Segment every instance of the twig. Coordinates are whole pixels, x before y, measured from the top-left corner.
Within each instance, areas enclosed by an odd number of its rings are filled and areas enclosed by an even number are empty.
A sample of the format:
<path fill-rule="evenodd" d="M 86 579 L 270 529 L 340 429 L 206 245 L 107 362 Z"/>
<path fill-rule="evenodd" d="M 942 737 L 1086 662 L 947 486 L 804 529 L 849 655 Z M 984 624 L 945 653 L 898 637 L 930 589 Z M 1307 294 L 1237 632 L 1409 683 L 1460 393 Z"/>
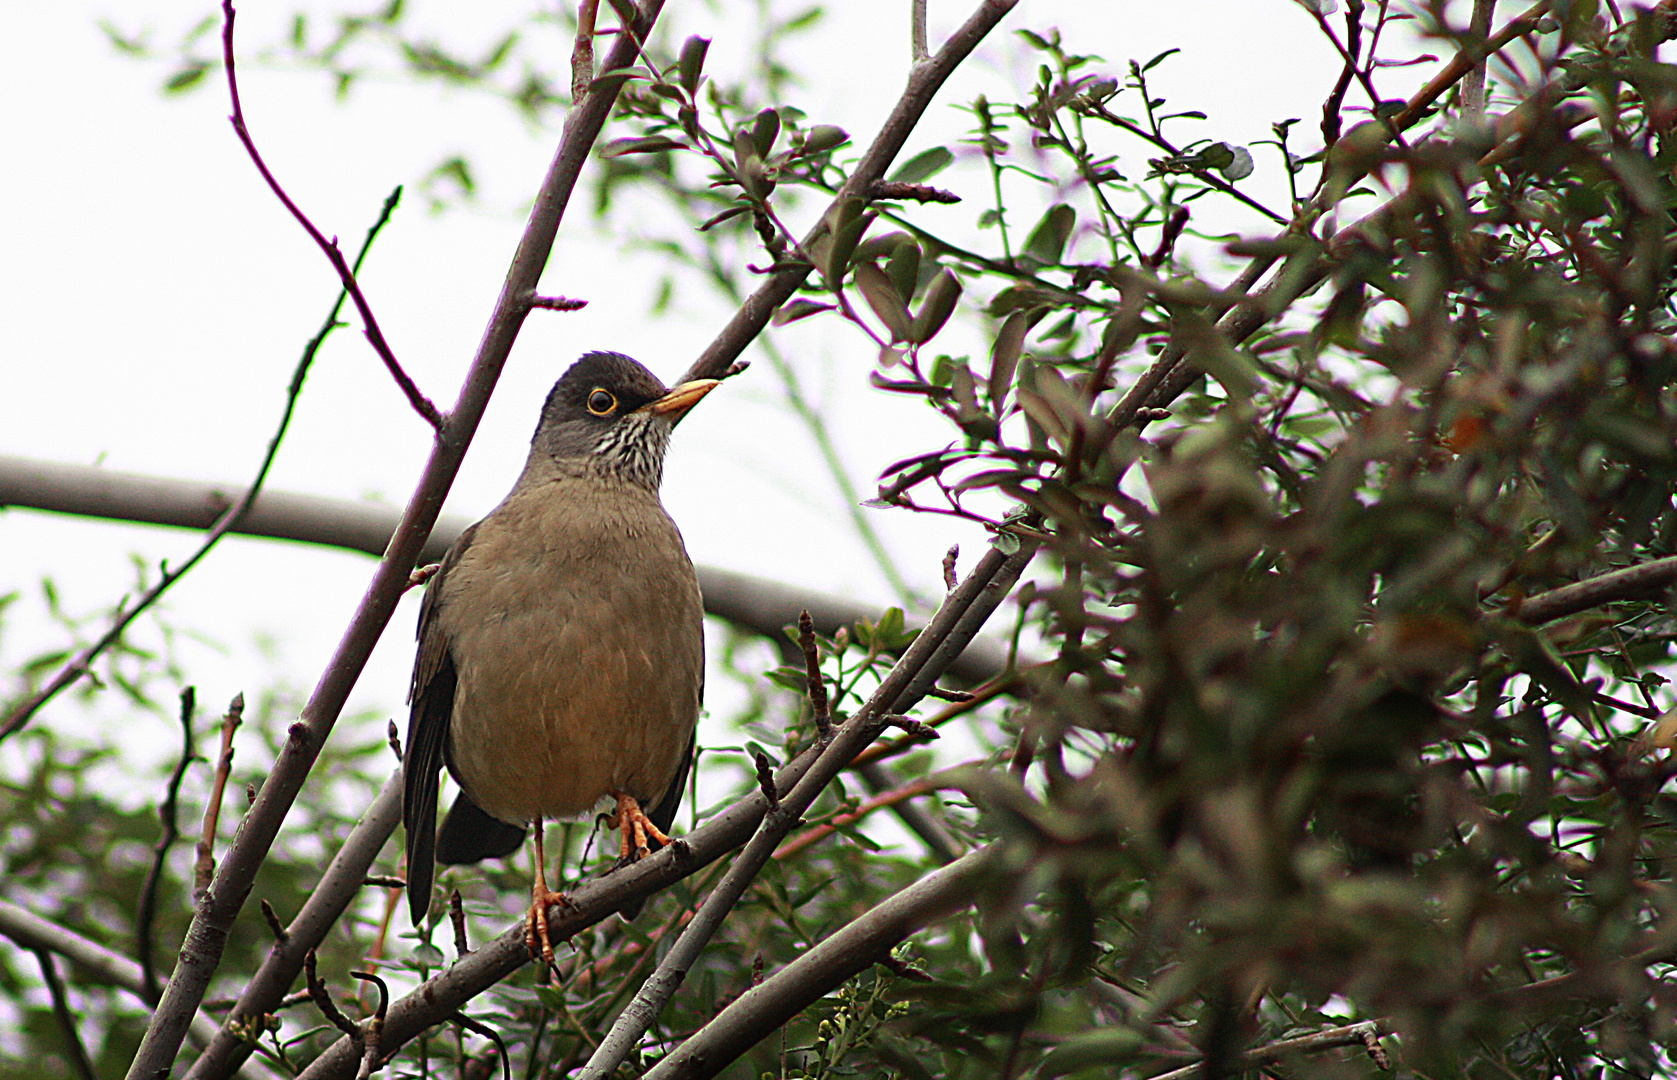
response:
<path fill-rule="evenodd" d="M 362 1045 L 364 1036 L 360 1026 L 353 1022 L 338 1008 L 327 988 L 317 975 L 315 949 L 310 949 L 306 955 L 304 968 L 308 993 L 310 999 L 328 1022 L 355 1041 L 358 1047 Z"/>
<path fill-rule="evenodd" d="M 364 1046 L 361 1063 L 355 1080 L 367 1080 L 382 1062 L 381 1050 L 383 1029 L 389 1005 L 389 989 L 385 981 L 375 973 L 363 970 L 356 970 L 349 973 L 354 977 L 374 983 L 378 991 L 379 999 L 373 1016 L 369 1018 L 363 1031 Z"/>
<path fill-rule="evenodd" d="M 532 295 L 530 299 L 530 306 L 535 309 L 550 310 L 564 312 L 577 311 L 587 306 L 588 301 L 568 298 L 561 296 L 552 296 Z"/>
<path fill-rule="evenodd" d="M 774 853 L 775 860 L 788 858 L 879 809 L 895 806 L 904 801 L 938 790 L 946 785 L 941 772 L 864 800 L 855 810 L 835 816 L 831 821 L 812 828 L 781 845 Z"/>
<path fill-rule="evenodd" d="M 181 755 L 168 783 L 159 810 L 162 831 L 154 850 L 153 860 L 142 888 L 135 918 L 136 951 L 144 983 L 144 995 L 153 1005 L 162 994 L 155 966 L 155 949 L 154 926 L 158 896 L 168 854 L 179 835 L 178 822 L 178 795 L 185 773 L 195 754 L 193 724 L 195 709 L 195 689 L 187 686 L 180 693 L 180 718 L 183 742 Z"/>
<path fill-rule="evenodd" d="M 934 729 L 949 721 L 967 713 L 996 697 L 1016 691 L 1021 683 L 1017 673 L 1009 673 L 978 687 L 965 701 L 952 703 L 923 722 L 925 727 Z M 870 747 L 856 758 L 851 765 L 858 767 L 900 754 L 929 740 L 929 735 L 908 735 L 888 742 L 879 742 Z"/>
<path fill-rule="evenodd" d="M 1390 1069 L 1390 1064 L 1378 1042 L 1380 1027 L 1378 1021 L 1366 1021 L 1264 1045 L 1241 1054 L 1238 1059 L 1240 1064 L 1248 1066 L 1263 1065 L 1294 1054 L 1308 1053 L 1345 1046 L 1363 1046 L 1380 1069 Z M 1196 1063 L 1153 1076 L 1149 1080 L 1190 1080 L 1203 1074 L 1205 1070 L 1204 1062 Z"/>
<path fill-rule="evenodd" d="M 158 582 L 129 607 L 120 611 L 102 637 L 79 653 L 44 686 L 16 707 L 0 726 L 0 741 L 22 727 L 45 703 L 90 671 L 93 660 L 116 642 L 137 617 L 152 606 L 174 583 L 194 568 L 227 533 L 238 531 L 256 502 L 292 420 L 305 379 L 321 346 L 337 326 L 344 297 L 341 292 L 316 335 L 306 344 L 289 384 L 281 417 L 251 484 L 235 502 L 218 511 L 197 550 L 176 569 L 161 569 Z M 386 200 L 380 215 L 369 230 L 356 257 L 355 266 L 359 268 L 378 233 L 382 230 L 399 200 L 401 188 L 397 187 Z"/>
<path fill-rule="evenodd" d="M 328 736 L 349 693 L 406 587 L 407 579 L 469 445 L 525 316 L 577 178 L 618 94 L 609 85 L 589 94 L 567 117 L 559 148 L 533 201 L 532 210 L 495 307 L 456 402 L 436 436 L 430 456 L 386 552 L 299 720 L 291 725 L 261 791 L 224 858 L 221 873 L 197 909 L 182 946 L 182 961 L 149 1025 L 129 1073 L 129 1080 L 160 1080 L 169 1073 L 184 1032 L 220 962 L 226 942 L 256 874 Z M 634 54 L 630 35 L 620 36 L 604 63 L 607 71 L 628 65 Z M 642 0 L 639 33 L 644 35 L 662 9 L 662 0 Z"/>
<path fill-rule="evenodd" d="M 918 63 L 927 59 L 929 54 L 927 19 L 927 0 L 911 0 L 911 55 L 913 62 Z"/>
<path fill-rule="evenodd" d="M 361 317 L 365 336 L 412 407 L 435 431 L 442 427 L 442 418 L 436 407 L 418 388 L 393 354 L 359 285 L 356 271 L 346 262 L 335 238 L 327 239 L 283 189 L 259 152 L 246 124 L 238 86 L 233 44 L 236 13 L 231 0 L 222 0 L 223 25 L 222 34 L 223 61 L 232 112 L 229 119 L 238 138 L 271 191 L 326 256 Z"/>
<path fill-rule="evenodd" d="M 1541 593 L 1509 607 L 1508 612 L 1526 623 L 1540 624 L 1610 603 L 1653 596 L 1677 582 L 1677 555 L 1610 572 Z"/>
<path fill-rule="evenodd" d="M 66 1056 L 75 1072 L 83 1080 L 98 1080 L 92 1061 L 78 1031 L 75 1017 L 70 1008 L 66 990 L 57 972 L 52 953 L 45 949 L 36 949 L 34 952 L 51 999 L 53 1012 L 64 1039 Z"/>
<path fill-rule="evenodd" d="M 209 889 L 215 874 L 214 845 L 218 830 L 219 816 L 234 754 L 233 736 L 241 722 L 244 705 L 243 694 L 239 693 L 232 699 L 223 718 L 221 732 L 221 744 L 211 793 L 206 805 L 201 834 L 196 851 L 194 882 L 194 898 L 197 903 Z"/>
<path fill-rule="evenodd" d="M 805 661 L 807 694 L 819 739 L 824 743 L 831 735 L 832 728 L 827 691 L 820 667 L 814 623 L 809 611 L 805 609 L 800 614 L 798 622 L 800 643 Z"/>
<path fill-rule="evenodd" d="M 1482 123 L 1485 117 L 1487 56 L 1482 58 L 1463 78 L 1461 93 L 1462 110 L 1465 117 L 1475 123 Z M 1471 41 L 1475 47 L 1488 36 L 1496 0 L 1475 0 L 1468 29 Z"/>
<path fill-rule="evenodd" d="M 498 1033 L 488 1025 L 475 1020 L 460 1012 L 456 1012 L 451 1019 L 467 1030 L 493 1041 L 503 1068 L 503 1080 L 511 1080 L 510 1058 L 504 1042 Z"/>
<path fill-rule="evenodd" d="M 284 947 L 289 941 L 289 933 L 279 918 L 277 913 L 268 900 L 262 899 L 259 903 L 260 909 L 277 945 Z"/>
<path fill-rule="evenodd" d="M 598 0 L 579 0 L 577 31 L 571 60 L 572 78 L 571 86 L 573 102 L 586 94 L 593 79 L 593 39 L 596 27 Z"/>
<path fill-rule="evenodd" d="M 927 925 L 970 904 L 976 895 L 974 885 L 987 868 L 991 849 L 983 847 L 886 899 L 756 986 L 749 989 L 643 1075 L 643 1080 L 714 1076 L 769 1033 L 846 980 L 889 954 L 891 948 Z"/>
<path fill-rule="evenodd" d="M 957 574 L 957 562 L 959 555 L 959 544 L 953 544 L 948 550 L 943 558 L 941 566 L 946 591 L 955 589 L 958 579 Z"/>
<path fill-rule="evenodd" d="M 457 958 L 467 956 L 470 952 L 462 898 L 458 888 L 450 892 L 449 903 L 449 911 L 454 937 Z"/>
<path fill-rule="evenodd" d="M 213 522 L 228 502 L 215 485 L 116 472 L 94 467 L 51 463 L 0 455 L 0 505 L 167 525 L 200 527 Z M 878 611 L 847 598 L 810 593 L 806 588 L 702 564 L 696 567 L 707 613 L 751 632 L 780 638 L 784 626 L 796 623 L 801 607 L 810 609 L 818 634 L 829 635 Z M 399 512 L 350 501 L 266 491 L 233 533 L 273 537 L 333 546 L 381 556 L 399 522 Z M 971 684 L 985 683 L 1005 668 L 1007 645 L 993 638 L 981 638 L 956 660 L 949 673 Z M 417 558 L 434 564 L 469 522 L 441 518 L 431 532 Z"/>

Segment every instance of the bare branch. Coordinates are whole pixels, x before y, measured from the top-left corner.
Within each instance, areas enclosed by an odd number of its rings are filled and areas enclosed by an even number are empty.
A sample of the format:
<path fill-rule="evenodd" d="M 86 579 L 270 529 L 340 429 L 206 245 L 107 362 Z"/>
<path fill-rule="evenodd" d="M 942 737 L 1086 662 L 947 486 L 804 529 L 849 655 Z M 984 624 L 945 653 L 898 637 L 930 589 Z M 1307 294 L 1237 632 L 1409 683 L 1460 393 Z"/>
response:
<path fill-rule="evenodd" d="M 587 96 L 567 117 L 559 148 L 535 197 L 531 214 L 485 332 L 454 407 L 437 433 L 432 452 L 391 542 L 336 650 L 297 722 L 292 724 L 270 772 L 223 861 L 221 871 L 195 913 L 181 951 L 182 961 L 154 1015 L 128 1075 L 131 1080 L 159 1080 L 169 1072 L 185 1029 L 218 966 L 230 930 L 289 809 L 306 779 L 352 688 L 407 585 L 407 579 L 480 420 L 524 318 L 581 169 L 615 101 L 618 89 L 608 86 Z M 606 71 L 629 65 L 634 55 L 633 35 L 624 34 L 616 41 L 605 62 Z M 643 0 L 637 34 L 643 37 L 662 9 L 662 0 Z"/>
<path fill-rule="evenodd" d="M 645 1074 L 643 1080 L 708 1077 L 716 1074 L 811 1003 L 888 954 L 895 945 L 931 923 L 970 904 L 976 895 L 974 885 L 987 868 L 991 849 L 983 847 L 883 901 L 760 984 L 748 990 Z"/>
<path fill-rule="evenodd" d="M 243 695 L 239 692 L 231 701 L 222 721 L 221 744 L 211 793 L 206 805 L 201 835 L 196 852 L 194 899 L 199 899 L 210 887 L 215 871 L 214 845 L 218 830 L 219 817 L 234 754 L 233 737 L 241 722 L 244 705 Z"/>
<path fill-rule="evenodd" d="M 361 289 L 355 272 L 344 259 L 335 238 L 328 240 L 288 195 L 266 164 L 250 135 L 244 116 L 239 92 L 233 44 L 236 13 L 231 0 L 222 0 L 223 26 L 222 35 L 223 61 L 232 112 L 229 118 L 237 136 L 270 189 L 326 256 L 337 274 L 344 290 L 352 300 L 362 318 L 365 336 L 415 411 L 435 430 L 441 429 L 442 419 L 435 406 L 418 388 L 394 356 Z"/>
<path fill-rule="evenodd" d="M 806 670 L 807 695 L 811 706 L 813 718 L 819 736 L 824 742 L 830 735 L 832 726 L 825 683 L 820 668 L 814 624 L 810 612 L 806 609 L 800 613 L 798 622 L 800 643 L 804 657 Z"/>
<path fill-rule="evenodd" d="M 894 807 L 903 802 L 940 789 L 944 786 L 943 773 L 932 775 L 862 801 L 855 810 L 835 816 L 830 822 L 819 825 L 782 844 L 774 853 L 774 859 L 784 859 L 792 856 L 878 809 Z"/>
<path fill-rule="evenodd" d="M 135 918 L 136 950 L 142 974 L 145 998 L 154 1005 L 162 991 L 155 968 L 155 950 L 154 925 L 158 895 L 168 854 L 178 836 L 178 794 L 185 774 L 195 754 L 193 724 L 195 709 L 195 688 L 187 687 L 180 694 L 180 720 L 183 738 L 182 753 L 168 783 L 159 811 L 162 832 L 154 850 L 153 860 L 142 888 Z"/>
<path fill-rule="evenodd" d="M 52 953 L 45 949 L 38 949 L 34 952 L 51 999 L 53 1012 L 64 1040 L 65 1053 L 77 1075 L 83 1080 L 98 1080 L 92 1061 L 80 1036 L 75 1017 L 70 1008 L 65 988 L 58 975 Z"/>
<path fill-rule="evenodd" d="M 1259 1066 L 1296 1054 L 1310 1053 L 1345 1046 L 1363 1046 L 1375 1061 L 1378 1068 L 1390 1069 L 1378 1041 L 1380 1030 L 1379 1021 L 1367 1021 L 1271 1043 L 1246 1052 L 1238 1057 L 1240 1065 Z M 1149 1080 L 1186 1080 L 1203 1075 L 1206 1067 L 1202 1061 L 1154 1076 Z"/>
<path fill-rule="evenodd" d="M 1677 555 L 1610 572 L 1536 595 L 1508 610 L 1526 623 L 1541 624 L 1607 604 L 1625 600 L 1654 597 L 1677 582 Z"/>

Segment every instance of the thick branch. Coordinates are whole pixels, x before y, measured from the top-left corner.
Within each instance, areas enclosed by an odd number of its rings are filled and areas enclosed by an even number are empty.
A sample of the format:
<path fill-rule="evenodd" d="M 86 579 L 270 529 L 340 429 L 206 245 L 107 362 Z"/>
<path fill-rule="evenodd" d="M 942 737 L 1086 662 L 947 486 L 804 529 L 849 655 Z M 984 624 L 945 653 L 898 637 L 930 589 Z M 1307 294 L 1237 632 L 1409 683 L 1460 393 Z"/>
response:
<path fill-rule="evenodd" d="M 0 455 L 0 505 L 196 529 L 214 522 L 232 499 L 228 489 L 214 484 L 169 479 Z M 816 630 L 825 636 L 879 614 L 877 608 L 734 571 L 700 565 L 698 573 L 707 613 L 749 631 L 779 639 L 783 627 L 797 623 L 800 611 L 809 608 Z M 380 555 L 386 550 L 401 517 L 396 509 L 350 501 L 264 490 L 232 531 L 245 535 L 301 541 Z M 981 684 L 1003 672 L 1008 647 L 996 638 L 982 637 L 974 641 L 949 669 L 953 676 L 970 684 Z M 444 517 L 436 522 L 417 559 L 421 564 L 438 561 L 468 523 Z"/>
<path fill-rule="evenodd" d="M 1606 573 L 1530 597 L 1510 611 L 1523 621 L 1532 624 L 1542 624 L 1586 610 L 1619 601 L 1655 597 L 1677 582 L 1677 555 Z"/>
<path fill-rule="evenodd" d="M 359 674 L 407 586 L 408 577 L 458 469 L 526 314 L 572 189 L 615 100 L 620 83 L 610 82 L 591 92 L 570 112 L 556 155 L 541 186 L 494 311 L 454 407 L 437 432 L 433 451 L 395 534 L 345 634 L 297 722 L 292 724 L 272 769 L 225 856 L 212 887 L 199 904 L 181 950 L 181 960 L 128 1073 L 130 1080 L 160 1080 L 170 1072 L 188 1020 L 194 1014 L 220 961 L 231 927 L 275 838 Z M 635 34 L 620 35 L 604 65 L 606 70 L 628 66 L 635 56 L 634 36 L 644 36 L 662 7 L 662 0 L 644 0 Z"/>
<path fill-rule="evenodd" d="M 976 850 L 880 903 L 763 982 L 744 993 L 644 1075 L 642 1080 L 686 1080 L 713 1076 L 819 998 L 885 956 L 900 942 L 929 924 L 970 904 L 976 896 L 975 884 L 988 865 L 991 848 Z"/>

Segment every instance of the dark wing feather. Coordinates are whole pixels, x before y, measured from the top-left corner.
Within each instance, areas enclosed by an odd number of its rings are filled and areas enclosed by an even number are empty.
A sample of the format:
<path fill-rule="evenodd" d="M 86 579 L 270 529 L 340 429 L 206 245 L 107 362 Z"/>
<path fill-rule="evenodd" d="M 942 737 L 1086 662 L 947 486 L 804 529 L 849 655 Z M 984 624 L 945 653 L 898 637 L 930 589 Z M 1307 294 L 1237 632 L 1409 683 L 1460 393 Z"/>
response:
<path fill-rule="evenodd" d="M 423 598 L 417 632 L 418 646 L 410 695 L 410 714 L 404 770 L 403 820 L 406 837 L 409 911 L 416 926 L 423 922 L 430 905 L 436 850 L 436 820 L 439 780 L 452 713 L 457 679 L 448 641 L 438 628 L 434 618 L 449 571 L 469 545 L 475 532 L 475 525 L 465 530 L 443 559 Z"/>
<path fill-rule="evenodd" d="M 445 865 L 460 865 L 478 862 L 486 858 L 501 858 L 511 855 L 519 849 L 526 835 L 526 828 L 495 818 L 479 807 L 462 791 L 457 796 L 445 818 L 436 838 L 435 859 Z"/>

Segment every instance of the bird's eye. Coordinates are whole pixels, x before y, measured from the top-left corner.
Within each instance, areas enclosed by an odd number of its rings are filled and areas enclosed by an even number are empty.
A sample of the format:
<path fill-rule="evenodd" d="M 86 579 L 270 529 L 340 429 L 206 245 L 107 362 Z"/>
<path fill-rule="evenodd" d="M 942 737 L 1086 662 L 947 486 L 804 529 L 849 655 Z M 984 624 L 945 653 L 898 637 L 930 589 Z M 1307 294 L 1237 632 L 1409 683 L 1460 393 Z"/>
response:
<path fill-rule="evenodd" d="M 608 416 L 616 409 L 618 402 L 614 395 L 604 389 L 596 388 L 589 395 L 586 402 L 588 410 L 596 416 Z"/>

